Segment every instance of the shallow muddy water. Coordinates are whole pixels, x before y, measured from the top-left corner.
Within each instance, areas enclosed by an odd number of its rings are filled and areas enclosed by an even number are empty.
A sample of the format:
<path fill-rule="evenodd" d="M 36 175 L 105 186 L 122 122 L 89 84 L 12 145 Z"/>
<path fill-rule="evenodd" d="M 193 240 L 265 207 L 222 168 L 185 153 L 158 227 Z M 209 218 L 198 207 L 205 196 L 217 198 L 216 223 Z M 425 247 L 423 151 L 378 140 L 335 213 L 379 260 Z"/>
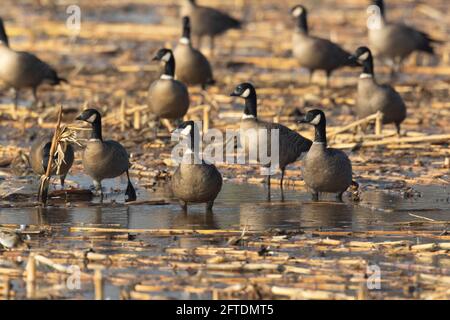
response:
<path fill-rule="evenodd" d="M 193 228 L 216 229 L 239 229 L 245 226 L 249 229 L 259 231 L 273 228 L 290 229 L 306 228 L 339 229 L 356 231 L 382 227 L 390 227 L 396 223 L 425 219 L 444 220 L 449 219 L 450 197 L 450 188 L 445 186 L 415 186 L 413 195 L 407 198 L 398 193 L 378 191 L 362 191 L 360 202 L 352 202 L 348 197 L 341 203 L 336 202 L 332 196 L 325 195 L 321 202 L 313 203 L 308 193 L 286 188 L 284 192 L 285 201 L 281 201 L 281 190 L 273 185 L 271 202 L 266 199 L 266 189 L 264 185 L 242 184 L 226 182 L 220 194 L 216 200 L 213 213 L 206 215 L 204 205 L 190 205 L 186 215 L 171 196 L 169 185 L 161 185 L 153 190 L 138 187 L 138 200 L 165 200 L 167 204 L 157 205 L 142 204 L 138 205 L 123 205 L 123 193 L 124 185 L 119 181 L 110 180 L 103 184 L 107 194 L 102 205 L 97 196 L 90 202 L 62 202 L 43 208 L 0 208 L 0 224 L 61 224 L 68 225 L 91 224 L 110 224 L 119 225 L 124 228 Z M 69 177 L 69 181 L 77 180 L 76 185 L 86 188 L 90 185 L 85 178 Z M 21 192 L 26 193 L 35 191 L 37 183 L 27 182 Z"/>

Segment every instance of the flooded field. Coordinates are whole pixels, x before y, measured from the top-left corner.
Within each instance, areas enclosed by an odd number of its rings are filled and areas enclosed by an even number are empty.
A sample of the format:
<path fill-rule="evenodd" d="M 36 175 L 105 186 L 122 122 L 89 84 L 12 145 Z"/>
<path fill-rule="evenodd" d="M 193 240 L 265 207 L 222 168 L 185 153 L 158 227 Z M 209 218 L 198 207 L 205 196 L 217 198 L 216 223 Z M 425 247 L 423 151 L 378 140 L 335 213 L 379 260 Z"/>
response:
<path fill-rule="evenodd" d="M 205 42 L 203 50 L 212 64 L 216 83 L 206 90 L 189 86 L 191 105 L 185 119 L 203 121 L 210 128 L 237 129 L 244 109 L 242 101 L 229 97 L 236 85 L 247 80 L 255 84 L 260 102 L 257 116 L 266 121 L 279 122 L 309 138 L 314 138 L 314 128 L 297 123 L 307 110 L 320 107 L 327 115 L 328 145 L 346 151 L 352 163 L 354 179 L 359 185 L 358 190 L 348 190 L 340 203 L 331 194 L 314 203 L 303 181 L 300 161 L 290 164 L 286 170 L 283 196 L 279 187 L 280 173 L 272 176 L 271 201 L 267 200 L 267 185 L 257 165 L 216 164 L 225 181 L 211 212 L 205 212 L 205 205 L 190 205 L 187 213 L 181 209 L 170 188 L 170 180 L 176 166 L 171 157 L 173 144 L 168 128 L 162 125 L 155 128 L 146 108 L 148 86 L 161 75 L 162 68 L 151 60 L 157 50 L 163 47 L 174 48 L 181 34 L 179 1 L 134 0 L 130 1 L 78 0 L 82 15 L 80 34 L 75 34 L 66 27 L 67 5 L 56 1 L 20 1 L 4 0 L 2 17 L 13 48 L 32 52 L 53 65 L 70 82 L 56 87 L 42 86 L 38 93 L 46 107 L 34 108 L 31 90 L 21 91 L 17 110 L 13 109 L 14 93 L 4 85 L 0 91 L 0 299 L 450 299 L 450 148 L 449 117 L 450 58 L 448 8 L 446 0 L 433 0 L 423 4 L 389 0 L 389 18 L 407 21 L 443 40 L 433 56 L 414 54 L 404 62 L 403 72 L 391 80 L 388 66 L 375 59 L 377 80 L 394 86 L 407 104 L 407 116 L 398 137 L 392 124 L 383 125 L 381 132 L 364 134 L 355 131 L 356 86 L 361 70 L 344 68 L 333 73 L 328 87 L 324 87 L 325 75 L 318 72 L 308 84 L 308 74 L 292 56 L 292 35 L 295 25 L 288 12 L 297 1 L 246 0 L 238 1 L 203 0 L 199 2 L 221 9 L 246 22 L 242 30 L 232 30 L 216 40 L 215 56 L 210 54 Z M 40 178 L 32 173 L 29 161 L 30 147 L 37 137 L 53 133 L 57 120 L 56 112 L 59 105 L 63 106 L 62 123 L 79 125 L 75 118 L 85 107 L 96 107 L 102 114 L 103 137 L 121 142 L 130 154 L 130 173 L 138 200 L 125 203 L 126 178 L 103 180 L 105 196 L 102 202 L 93 190 L 93 181 L 83 170 L 81 147 L 75 146 L 75 159 L 62 192 L 57 178 L 52 178 L 48 203 L 44 206 L 36 200 Z M 366 1 L 309 1 L 301 1 L 308 8 L 311 33 L 340 43 L 351 52 L 366 42 Z M 81 131 L 77 136 L 83 144 L 87 142 L 88 133 Z"/>

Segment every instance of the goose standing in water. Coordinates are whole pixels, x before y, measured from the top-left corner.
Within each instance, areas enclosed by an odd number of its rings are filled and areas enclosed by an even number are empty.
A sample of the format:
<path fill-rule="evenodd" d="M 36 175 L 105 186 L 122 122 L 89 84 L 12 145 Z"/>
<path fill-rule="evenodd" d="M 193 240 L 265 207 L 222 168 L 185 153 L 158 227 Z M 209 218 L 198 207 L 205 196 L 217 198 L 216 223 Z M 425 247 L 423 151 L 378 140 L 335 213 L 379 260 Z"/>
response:
<path fill-rule="evenodd" d="M 38 98 L 37 93 L 38 87 L 42 84 L 47 83 L 53 86 L 60 84 L 62 82 L 68 82 L 66 79 L 59 77 L 56 71 L 50 66 L 31 53 L 20 51 L 16 51 L 10 48 L 8 39 L 2 19 L 0 17 L 0 79 L 15 90 L 14 107 L 17 108 L 19 97 L 19 93 L 21 89 L 31 88 L 34 99 L 34 105 L 38 105 Z"/>
<path fill-rule="evenodd" d="M 249 146 L 258 146 L 258 152 L 264 144 L 267 146 L 267 151 L 271 150 L 271 130 L 278 130 L 279 137 L 278 154 L 279 167 L 281 171 L 280 187 L 283 189 L 283 183 L 286 166 L 302 158 L 309 149 L 312 143 L 309 139 L 305 138 L 296 132 L 280 124 L 262 121 L 257 118 L 257 98 L 256 91 L 252 84 L 248 83 L 242 83 L 236 87 L 231 96 L 241 97 L 245 99 L 245 107 L 243 116 L 241 122 L 241 132 L 244 134 L 240 138 L 241 145 L 245 146 L 245 150 L 248 155 L 249 150 Z M 267 175 L 268 193 L 268 199 L 270 199 L 270 174 Z M 257 135 L 253 134 L 246 134 L 252 132 L 251 128 L 259 132 Z M 266 129 L 266 134 L 260 134 L 259 129 Z M 270 167 L 272 163 L 266 163 L 264 167 Z"/>
<path fill-rule="evenodd" d="M 96 190 L 100 191 L 101 196 L 103 199 L 103 193 L 101 183 L 103 179 L 114 178 L 126 173 L 128 181 L 127 188 L 125 194 L 127 196 L 126 201 L 136 201 L 136 193 L 130 179 L 128 170 L 130 166 L 129 156 L 126 150 L 119 142 L 111 140 L 103 140 L 101 122 L 101 115 L 96 109 L 86 109 L 75 119 L 90 123 L 92 127 L 92 133 L 90 138 L 83 153 L 83 166 L 86 173 L 93 179 Z"/>
<path fill-rule="evenodd" d="M 360 76 L 358 82 L 358 87 L 356 109 L 358 117 L 363 118 L 380 111 L 383 116 L 382 120 L 383 124 L 394 123 L 398 134 L 400 134 L 400 126 L 406 117 L 406 107 L 400 95 L 390 86 L 386 84 L 382 85 L 378 84 L 375 79 L 372 54 L 369 48 L 365 47 L 359 47 L 353 55 L 348 59 L 361 61 L 363 67 L 363 71 Z"/>
<path fill-rule="evenodd" d="M 352 165 L 350 160 L 346 154 L 340 150 L 327 147 L 326 128 L 326 120 L 325 115 L 321 110 L 315 109 L 308 112 L 300 123 L 307 123 L 315 126 L 315 135 L 314 142 L 303 160 L 303 178 L 308 188 L 312 194 L 312 199 L 316 202 L 319 198 L 319 193 L 337 193 L 336 198 L 342 202 L 342 195 L 352 183 Z"/>
<path fill-rule="evenodd" d="M 213 164 L 208 164 L 199 158 L 198 150 L 194 147 L 196 139 L 200 138 L 199 130 L 193 121 L 186 121 L 181 124 L 176 131 L 189 138 L 188 147 L 182 160 L 172 177 L 171 183 L 174 196 L 179 199 L 182 209 L 186 212 L 188 203 L 206 203 L 206 207 L 207 211 L 212 210 L 214 202 L 222 187 L 222 175 Z"/>

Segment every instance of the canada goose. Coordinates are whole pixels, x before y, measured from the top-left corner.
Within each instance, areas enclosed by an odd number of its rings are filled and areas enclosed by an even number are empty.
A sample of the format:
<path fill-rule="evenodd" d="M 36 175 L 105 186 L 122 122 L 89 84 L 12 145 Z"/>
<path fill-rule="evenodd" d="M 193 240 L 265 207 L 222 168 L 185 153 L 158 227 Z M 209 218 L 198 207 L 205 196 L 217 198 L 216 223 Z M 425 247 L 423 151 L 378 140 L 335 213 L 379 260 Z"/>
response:
<path fill-rule="evenodd" d="M 40 85 L 44 83 L 48 83 L 51 85 L 57 85 L 63 82 L 68 82 L 65 78 L 60 78 L 55 70 L 36 56 L 28 52 L 16 51 L 10 48 L 8 38 L 4 28 L 3 22 L 0 17 L 0 79 L 15 90 L 14 106 L 17 107 L 18 103 L 20 89 L 31 88 L 34 99 L 34 105 L 38 104 L 37 90 Z"/>
<path fill-rule="evenodd" d="M 187 150 L 184 155 L 183 160 L 179 165 L 172 177 L 171 183 L 174 196 L 179 199 L 183 210 L 187 210 L 187 203 L 206 203 L 206 207 L 208 211 L 212 209 L 215 200 L 222 187 L 222 178 L 221 174 L 213 164 L 206 164 L 203 160 L 199 160 L 198 152 L 194 146 L 195 139 L 199 139 L 199 131 L 193 121 L 186 121 L 179 126 L 176 131 L 190 139 Z"/>
<path fill-rule="evenodd" d="M 259 150 L 264 143 L 267 147 L 267 151 L 271 150 L 270 140 L 271 130 L 279 130 L 279 144 L 278 148 L 279 152 L 278 158 L 281 174 L 280 187 L 283 188 L 283 182 L 285 170 L 287 165 L 301 159 L 304 154 L 308 151 L 312 143 L 309 139 L 305 138 L 296 132 L 280 124 L 261 121 L 257 118 L 257 98 L 256 91 L 252 84 L 248 83 L 240 83 L 231 94 L 231 96 L 238 96 L 245 99 L 245 107 L 243 116 L 241 122 L 241 132 L 244 134 L 240 138 L 241 145 L 245 145 L 246 154 L 250 145 L 257 145 Z M 267 135 L 263 133 L 261 136 L 259 131 L 257 136 L 252 134 L 250 129 L 267 129 Z M 270 175 L 267 175 L 268 193 L 268 197 L 270 200 Z M 269 163 L 264 165 L 266 167 L 272 165 Z"/>
<path fill-rule="evenodd" d="M 204 90 L 207 84 L 214 84 L 214 81 L 211 66 L 206 57 L 198 50 L 192 47 L 190 35 L 190 20 L 187 16 L 183 18 L 183 35 L 174 51 L 175 60 L 177 64 L 175 72 L 176 78 L 187 85 L 201 85 Z"/>
<path fill-rule="evenodd" d="M 122 145 L 116 141 L 110 140 L 104 141 L 102 137 L 101 116 L 97 110 L 93 109 L 86 109 L 75 119 L 90 123 L 92 127 L 92 132 L 89 140 L 83 153 L 83 165 L 84 169 L 89 176 L 93 178 L 95 187 L 99 191 L 103 199 L 103 194 L 101 185 L 101 181 L 104 179 L 117 177 L 125 173 L 127 174 L 128 184 L 125 194 L 127 197 L 126 202 L 136 200 L 136 193 L 130 179 L 128 170 L 130 166 L 128 153 Z"/>
<path fill-rule="evenodd" d="M 328 40 L 321 38 L 309 35 L 307 21 L 307 11 L 305 7 L 301 5 L 297 5 L 290 10 L 293 17 L 297 18 L 297 26 L 293 36 L 293 56 L 297 59 L 301 66 L 309 70 L 309 82 L 311 82 L 313 74 L 315 70 L 324 70 L 326 73 L 326 85 L 328 86 L 330 76 L 335 69 L 346 66 L 358 67 L 358 64 L 348 59 L 349 53 L 341 48 L 340 46 Z"/>
<path fill-rule="evenodd" d="M 337 199 L 342 201 L 342 195 L 352 183 L 352 167 L 351 162 L 346 154 L 340 150 L 327 147 L 326 128 L 326 120 L 325 115 L 321 110 L 315 109 L 308 112 L 300 123 L 308 123 L 315 126 L 315 136 L 313 144 L 303 160 L 303 166 L 302 170 L 305 183 L 312 194 L 312 199 L 317 202 L 320 192 L 333 193 L 337 193 Z"/>
<path fill-rule="evenodd" d="M 400 95 L 390 86 L 385 84 L 383 85 L 378 84 L 375 79 L 374 74 L 373 60 L 371 52 L 367 47 L 359 47 L 356 51 L 354 55 L 350 56 L 350 60 L 357 60 L 361 62 L 363 66 L 363 71 L 358 81 L 358 88 L 356 108 L 357 114 L 360 119 L 380 111 L 382 113 L 383 117 L 382 121 L 384 124 L 393 123 L 395 124 L 398 134 L 400 134 L 400 125 L 406 117 L 406 107 Z"/>
<path fill-rule="evenodd" d="M 440 43 L 441 41 L 432 39 L 429 35 L 404 24 L 387 22 L 385 16 L 384 0 L 373 0 L 373 4 L 379 8 L 379 14 L 378 19 L 371 24 L 368 25 L 368 33 L 369 47 L 373 50 L 375 54 L 387 59 L 392 63 L 392 73 L 400 70 L 401 64 L 405 58 L 415 51 L 420 51 L 432 54 L 434 54 L 433 43 Z"/>
<path fill-rule="evenodd" d="M 183 0 L 181 11 L 181 16 L 189 16 L 191 20 L 193 34 L 197 36 L 197 48 L 201 49 L 202 36 L 208 36 L 210 40 L 210 51 L 212 55 L 214 51 L 214 38 L 230 29 L 241 29 L 241 22 L 225 13 L 213 8 L 197 5 L 196 0 Z"/>
<path fill-rule="evenodd" d="M 36 174 L 41 175 L 46 174 L 50 153 L 51 143 L 51 139 L 46 138 L 39 139 L 31 145 L 30 158 L 30 163 L 33 170 Z M 51 174 L 56 174 L 60 176 L 61 187 L 64 187 L 65 178 L 73 163 L 74 159 L 74 151 L 72 145 L 66 143 L 64 154 L 64 160 L 60 167 L 59 173 L 57 172 L 57 168 L 55 167 Z"/>
<path fill-rule="evenodd" d="M 190 103 L 188 90 L 185 84 L 179 81 L 174 79 L 175 69 L 175 60 L 171 50 L 163 48 L 158 51 L 153 59 L 154 60 L 163 61 L 165 64 L 165 68 L 163 73 L 160 78 L 154 81 L 149 88 L 148 96 L 148 100 L 151 111 L 155 117 L 166 119 L 178 119 L 183 117 L 187 112 Z"/>

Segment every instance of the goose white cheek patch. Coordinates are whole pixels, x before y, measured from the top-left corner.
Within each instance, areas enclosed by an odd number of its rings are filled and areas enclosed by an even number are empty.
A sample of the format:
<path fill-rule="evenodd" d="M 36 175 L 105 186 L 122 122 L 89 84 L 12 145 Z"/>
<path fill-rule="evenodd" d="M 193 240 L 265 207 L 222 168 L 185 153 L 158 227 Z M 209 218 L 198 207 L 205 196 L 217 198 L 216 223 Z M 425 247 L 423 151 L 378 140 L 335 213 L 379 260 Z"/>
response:
<path fill-rule="evenodd" d="M 314 117 L 314 118 L 310 123 L 314 125 L 318 125 L 320 123 L 321 119 L 321 115 L 320 114 Z"/>
<path fill-rule="evenodd" d="M 369 52 L 367 52 L 363 53 L 362 55 L 360 55 L 359 59 L 362 60 L 366 60 L 368 58 L 369 54 Z"/>
<path fill-rule="evenodd" d="M 241 95 L 241 97 L 246 98 L 248 98 L 250 94 L 250 89 L 246 89 Z"/>
<path fill-rule="evenodd" d="M 191 135 L 190 134 L 191 130 L 191 126 L 187 126 L 189 127 L 184 128 L 180 133 L 185 136 Z"/>
<path fill-rule="evenodd" d="M 87 117 L 86 121 L 91 123 L 95 121 L 97 117 L 97 114 L 93 113 L 95 114 L 92 114 L 88 119 Z"/>
<path fill-rule="evenodd" d="M 169 61 L 171 57 L 171 53 L 169 52 L 167 52 L 161 59 L 162 61 L 167 62 Z"/>
<path fill-rule="evenodd" d="M 299 7 L 296 7 L 298 8 L 294 9 L 293 13 L 292 11 L 293 16 L 297 17 L 301 15 L 303 13 L 303 9 Z"/>

